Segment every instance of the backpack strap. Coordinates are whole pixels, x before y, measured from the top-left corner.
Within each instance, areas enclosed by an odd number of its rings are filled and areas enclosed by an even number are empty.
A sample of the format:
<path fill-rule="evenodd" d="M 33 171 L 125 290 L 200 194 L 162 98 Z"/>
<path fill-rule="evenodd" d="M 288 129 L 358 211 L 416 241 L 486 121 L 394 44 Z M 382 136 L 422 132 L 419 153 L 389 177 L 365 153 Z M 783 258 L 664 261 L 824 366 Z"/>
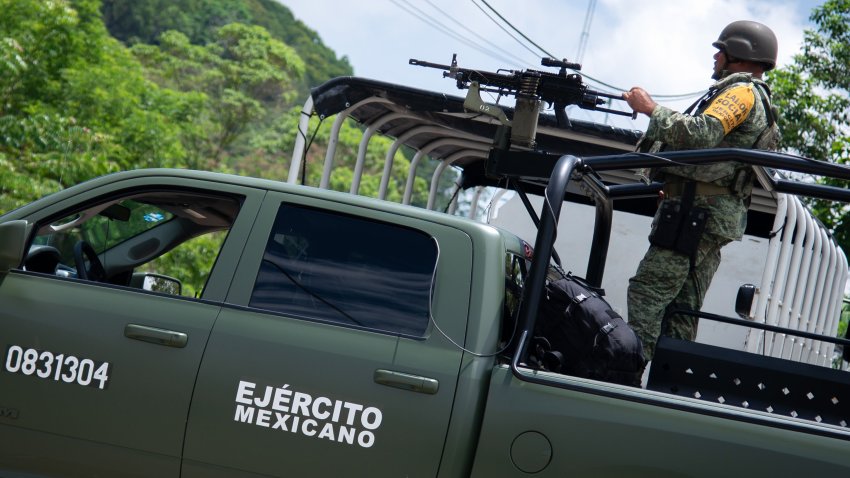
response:
<path fill-rule="evenodd" d="M 769 100 L 771 94 L 768 86 L 764 82 L 754 80 L 752 83 L 757 88 L 758 88 L 763 107 L 767 116 L 768 122 L 768 127 L 774 126 L 772 125 L 776 123 L 776 118 L 774 113 L 773 108 Z"/>
<path fill-rule="evenodd" d="M 695 111 L 701 107 L 703 103 L 711 99 L 718 91 L 710 88 L 705 94 L 700 97 L 686 109 L 682 112 L 687 115 L 692 116 Z"/>
<path fill-rule="evenodd" d="M 763 145 L 765 149 L 776 149 L 776 142 L 772 141 L 766 143 L 768 135 L 774 134 L 779 135 L 778 128 L 776 125 L 776 115 L 774 109 L 769 100 L 770 96 L 770 91 L 768 86 L 762 82 L 758 81 L 753 81 L 754 87 L 758 89 L 764 110 L 767 118 L 768 124 L 758 136 L 752 146 L 755 149 L 763 149 L 759 147 Z M 779 141 L 777 136 L 776 140 Z"/>

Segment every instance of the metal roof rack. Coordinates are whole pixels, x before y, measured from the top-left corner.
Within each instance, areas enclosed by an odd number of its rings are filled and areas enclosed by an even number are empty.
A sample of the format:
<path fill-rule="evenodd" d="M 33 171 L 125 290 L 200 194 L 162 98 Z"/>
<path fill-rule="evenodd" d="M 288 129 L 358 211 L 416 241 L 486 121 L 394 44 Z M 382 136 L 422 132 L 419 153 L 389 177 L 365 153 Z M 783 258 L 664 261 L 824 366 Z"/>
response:
<path fill-rule="evenodd" d="M 385 160 L 378 198 L 386 199 L 395 154 L 402 145 L 415 150 L 408 173 L 402 203 L 410 204 L 417 170 L 425 157 L 441 162 L 431 179 L 427 208 L 435 209 L 438 195 L 437 184 L 445 170 L 452 167 L 463 171 L 456 187 L 464 189 L 487 186 L 499 186 L 500 177 L 487 170 L 491 149 L 499 124 L 493 117 L 466 111 L 463 106 L 464 98 L 364 78 L 340 77 L 331 80 L 313 89 L 303 108 L 287 182 L 297 183 L 306 153 L 305 149 L 310 116 L 314 114 L 323 119 L 335 116 L 319 186 L 327 190 L 334 165 L 338 136 L 343 122 L 349 117 L 364 127 L 350 192 L 358 195 L 369 140 L 377 133 L 394 140 Z M 540 114 L 537 133 L 537 151 L 543 151 L 555 158 L 565 154 L 585 158 L 616 155 L 633 151 L 643 132 L 588 121 L 572 120 L 567 127 L 559 126 L 554 114 Z M 768 233 L 776 208 L 775 175 L 768 166 L 756 168 L 758 179 L 753 195 L 750 222 L 754 234 L 764 236 Z M 637 184 L 636 167 L 629 164 L 629 160 L 618 163 L 617 168 L 596 167 L 602 182 L 608 185 Z M 616 203 L 615 208 L 646 215 L 654 214 L 654 191 L 645 191 L 645 200 Z M 547 179 L 518 177 L 527 192 L 542 195 Z M 567 192 L 567 197 L 579 202 L 588 202 L 583 192 L 571 186 Z M 550 166 L 534 163 L 532 154 L 521 167 L 535 172 Z M 513 108 L 500 106 L 510 120 L 514 114 Z"/>
<path fill-rule="evenodd" d="M 409 204 L 413 180 L 421 159 L 426 156 L 442 163 L 437 172 L 441 174 L 449 165 L 463 170 L 462 188 L 497 185 L 497 180 L 485 175 L 485 163 L 499 124 L 492 117 L 464 111 L 463 98 L 362 78 L 340 77 L 314 88 L 304 107 L 287 182 L 297 183 L 304 158 L 309 116 L 316 113 L 322 119 L 336 115 L 325 159 L 320 188 L 328 188 L 340 127 L 345 118 L 352 118 L 365 127 L 351 192 L 357 194 L 367 145 L 375 132 L 395 139 L 386 159 L 379 197 L 385 199 L 394 154 L 402 144 L 418 151 L 412 160 L 403 203 Z M 641 135 L 640 131 L 623 129 L 597 123 L 575 120 L 566 128 L 558 127 L 554 116 L 545 114 L 540 117 L 537 138 L 538 148 L 553 154 L 572 154 L 582 156 L 594 156 L 631 151 Z M 429 208 L 434 208 L 436 191 L 432 190 L 429 200 Z M 503 107 L 508 117 L 513 118 L 513 108 Z"/>

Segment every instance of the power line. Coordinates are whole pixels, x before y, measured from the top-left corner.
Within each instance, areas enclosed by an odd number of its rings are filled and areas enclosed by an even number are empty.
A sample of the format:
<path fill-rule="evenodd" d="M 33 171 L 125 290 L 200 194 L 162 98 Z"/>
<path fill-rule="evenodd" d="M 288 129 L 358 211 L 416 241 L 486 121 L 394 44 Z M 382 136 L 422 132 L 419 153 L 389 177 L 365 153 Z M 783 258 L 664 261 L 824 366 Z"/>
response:
<path fill-rule="evenodd" d="M 514 31 L 549 57 L 556 58 L 557 57 L 538 45 L 526 35 L 518 29 L 512 24 L 502 15 L 484 0 L 479 0 L 485 5 Z M 653 98 L 673 101 L 674 100 L 695 98 L 704 94 L 706 90 L 680 94 L 652 94 Z M 619 87 L 605 82 L 595 78 L 583 72 L 572 70 L 579 73 L 586 79 L 615 91 L 626 91 L 626 88 Z M 511 37 L 518 41 L 513 35 Z M 475 0 L 471 1 L 475 4 Z M 526 45 L 525 49 L 529 49 Z M 494 20 L 488 15 L 491 20 Z"/>
<path fill-rule="evenodd" d="M 553 58 L 558 58 L 538 45 L 526 35 L 514 26 L 502 15 L 484 0 L 480 0 L 485 5 L 512 29 L 546 55 Z M 599 84 L 615 90 L 623 91 L 624 89 L 611 85 L 596 79 L 586 74 L 582 73 L 582 76 Z M 509 33 L 508 34 L 513 38 L 518 41 L 514 36 Z M 527 49 L 531 50 L 526 45 L 522 45 Z M 491 20 L 496 21 L 487 15 Z M 474 4 L 475 4 L 475 0 L 471 0 Z M 576 69 L 571 71 L 577 71 Z"/>
<path fill-rule="evenodd" d="M 530 52 L 537 57 L 540 53 L 531 49 L 525 44 L 517 38 L 506 29 L 479 5 L 474 1 L 476 0 L 471 0 L 474 5 L 483 13 L 496 25 L 504 32 L 513 39 L 524 48 Z"/>
<path fill-rule="evenodd" d="M 485 38 L 474 31 L 470 29 L 468 25 L 464 25 L 454 18 L 454 17 L 443 10 L 438 6 L 429 0 L 425 0 L 429 5 L 462 29 L 467 31 L 478 38 L 478 39 L 486 44 L 490 43 L 490 40 Z M 517 65 L 524 65 L 529 63 L 507 51 L 500 49 L 500 52 L 505 55 L 512 57 Z"/>
<path fill-rule="evenodd" d="M 450 29 L 437 20 L 405 0 L 400 0 L 406 3 L 405 5 L 396 0 L 391 0 L 392 3 L 404 10 L 421 21 L 438 30 L 444 34 L 501 62 L 508 63 L 512 63 L 513 61 L 497 53 L 487 49 L 477 44 L 473 41 L 463 37 Z"/>
<path fill-rule="evenodd" d="M 505 50 L 496 51 L 483 47 L 475 41 L 454 31 L 439 20 L 418 8 L 408 0 L 391 0 L 395 5 L 428 25 L 444 34 L 501 62 L 523 65 L 529 64 L 520 58 Z M 493 12 L 523 38 L 549 57 L 555 56 L 538 45 L 526 35 L 513 26 L 508 20 L 485 1 L 480 0 Z M 670 95 L 654 94 L 653 98 L 661 102 L 668 102 L 698 97 L 703 95 L 706 90 L 696 92 Z M 540 54 L 530 48 L 507 30 L 495 19 L 473 0 L 471 2 L 477 7 L 492 21 L 521 46 L 536 56 Z M 480 35 L 470 30 L 434 4 L 430 0 L 426 0 L 428 4 L 455 23 L 485 42 L 489 41 Z M 584 73 L 578 72 L 588 81 L 605 87 L 615 91 L 624 91 L 625 89 L 602 81 Z M 592 15 L 589 11 L 589 15 L 585 20 L 586 30 Z M 596 0 L 590 0 L 593 4 Z"/>
<path fill-rule="evenodd" d="M 426 14 L 416 7 L 405 0 L 400 0 L 403 4 L 395 0 L 391 0 L 395 5 L 433 28 L 450 37 L 458 41 L 478 50 L 487 55 L 499 59 L 499 61 L 506 61 L 507 59 L 498 55 L 494 52 L 488 50 L 461 36 L 430 16 Z"/>
<path fill-rule="evenodd" d="M 586 14 L 577 52 L 575 61 L 580 64 L 582 63 L 584 55 L 589 38 L 589 32 L 594 12 L 595 12 L 596 0 L 589 0 L 588 9 Z"/>
<path fill-rule="evenodd" d="M 488 4 L 486 0 L 479 0 L 487 7 L 512 29 L 534 46 L 541 52 L 550 57 L 555 58 L 555 56 L 544 49 L 538 45 L 518 29 L 515 27 L 497 11 L 493 7 Z"/>

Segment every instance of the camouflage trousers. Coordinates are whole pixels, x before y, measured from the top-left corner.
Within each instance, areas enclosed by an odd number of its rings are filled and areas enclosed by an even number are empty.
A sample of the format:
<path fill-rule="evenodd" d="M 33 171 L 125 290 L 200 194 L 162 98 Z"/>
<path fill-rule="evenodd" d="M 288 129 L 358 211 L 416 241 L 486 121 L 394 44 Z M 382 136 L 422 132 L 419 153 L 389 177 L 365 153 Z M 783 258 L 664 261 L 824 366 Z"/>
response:
<path fill-rule="evenodd" d="M 646 360 L 652 360 L 657 339 L 661 334 L 661 321 L 668 307 L 700 310 L 707 290 L 721 260 L 720 248 L 731 241 L 727 238 L 705 232 L 701 238 L 697 251 L 694 270 L 690 270 L 690 258 L 686 255 L 672 250 L 651 246 L 642 260 L 634 277 L 630 279 L 628 291 L 628 322 L 643 343 Z M 668 329 L 665 335 L 686 340 L 694 340 L 697 332 L 697 318 L 690 316 L 672 316 L 668 321 Z"/>

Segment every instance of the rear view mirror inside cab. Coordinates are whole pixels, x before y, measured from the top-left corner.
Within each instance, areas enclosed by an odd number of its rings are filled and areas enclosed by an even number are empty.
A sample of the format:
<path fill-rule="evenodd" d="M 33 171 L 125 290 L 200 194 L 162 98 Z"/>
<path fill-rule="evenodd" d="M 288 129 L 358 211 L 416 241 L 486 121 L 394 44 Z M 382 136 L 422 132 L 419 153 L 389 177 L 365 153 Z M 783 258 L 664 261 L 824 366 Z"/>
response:
<path fill-rule="evenodd" d="M 116 221 L 125 222 L 129 221 L 131 215 L 131 211 L 128 207 L 115 203 L 117 204 L 112 204 L 105 209 L 100 212 L 99 214 L 109 219 L 116 220 Z"/>

